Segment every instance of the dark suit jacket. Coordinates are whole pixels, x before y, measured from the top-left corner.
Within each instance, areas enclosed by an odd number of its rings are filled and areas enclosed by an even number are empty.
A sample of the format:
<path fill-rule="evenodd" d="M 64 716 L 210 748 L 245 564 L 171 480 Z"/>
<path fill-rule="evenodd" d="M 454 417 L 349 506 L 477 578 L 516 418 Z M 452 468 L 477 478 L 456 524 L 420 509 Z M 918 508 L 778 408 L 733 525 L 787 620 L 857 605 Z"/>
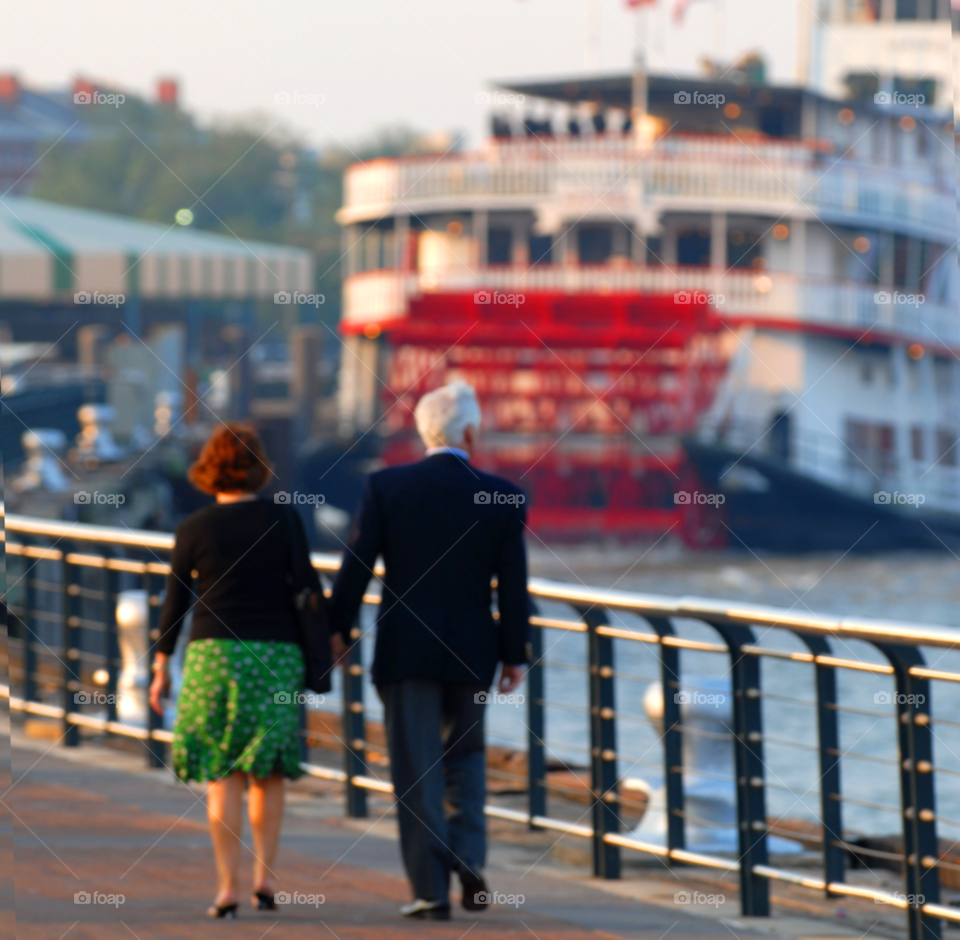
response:
<path fill-rule="evenodd" d="M 350 532 L 342 566 L 336 579 L 331 606 L 331 628 L 348 638 L 378 554 L 384 560 L 383 599 L 379 609 L 373 680 L 378 685 L 415 677 L 490 686 L 499 660 L 510 665 L 526 663 L 529 633 L 526 556 L 522 533 L 526 517 L 521 491 L 509 481 L 478 471 L 453 453 L 430 456 L 418 463 L 382 469 L 368 478 L 362 504 Z M 491 576 L 497 577 L 498 622 L 491 615 Z"/>

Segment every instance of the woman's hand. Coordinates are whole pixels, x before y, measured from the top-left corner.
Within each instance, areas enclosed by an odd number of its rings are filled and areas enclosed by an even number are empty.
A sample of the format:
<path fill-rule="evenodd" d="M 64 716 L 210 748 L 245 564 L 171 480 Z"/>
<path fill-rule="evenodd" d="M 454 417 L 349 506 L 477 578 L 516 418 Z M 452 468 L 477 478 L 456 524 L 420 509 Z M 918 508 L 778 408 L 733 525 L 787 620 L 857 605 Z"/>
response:
<path fill-rule="evenodd" d="M 339 633 L 333 633 L 331 636 L 331 644 L 334 666 L 340 665 L 341 661 L 348 655 L 349 648 Z"/>
<path fill-rule="evenodd" d="M 154 660 L 154 677 L 149 690 L 149 702 L 151 707 L 157 714 L 162 715 L 163 711 L 161 699 L 169 697 L 170 677 L 167 669 L 168 659 L 167 654 L 157 653 Z"/>

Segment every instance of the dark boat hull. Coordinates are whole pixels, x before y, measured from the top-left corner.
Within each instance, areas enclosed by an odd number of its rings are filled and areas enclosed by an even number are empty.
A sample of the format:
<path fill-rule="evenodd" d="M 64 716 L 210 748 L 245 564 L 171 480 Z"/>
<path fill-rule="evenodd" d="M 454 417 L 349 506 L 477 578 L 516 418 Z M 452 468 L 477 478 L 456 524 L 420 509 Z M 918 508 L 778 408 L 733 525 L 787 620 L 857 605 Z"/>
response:
<path fill-rule="evenodd" d="M 913 549 L 960 552 L 960 516 L 913 506 L 899 507 L 875 503 L 873 498 L 857 497 L 789 469 L 781 460 L 743 453 L 720 446 L 686 439 L 684 449 L 705 489 L 726 496 L 722 508 L 729 547 L 788 553 L 834 550 L 863 553 Z M 766 489 L 733 487 L 724 472 L 733 464 L 757 473 L 767 481 Z"/>

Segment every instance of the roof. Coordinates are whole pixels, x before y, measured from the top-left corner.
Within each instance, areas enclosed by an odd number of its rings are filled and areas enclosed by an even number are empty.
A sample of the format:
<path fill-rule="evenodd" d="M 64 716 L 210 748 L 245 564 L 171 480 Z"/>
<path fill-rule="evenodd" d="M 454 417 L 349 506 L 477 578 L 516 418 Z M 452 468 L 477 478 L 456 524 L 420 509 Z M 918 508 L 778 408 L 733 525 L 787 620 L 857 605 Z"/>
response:
<path fill-rule="evenodd" d="M 96 211 L 50 203 L 26 197 L 8 196 L 0 201 L 0 298 L 41 301 L 82 291 L 112 293 L 149 298 L 228 298 L 267 297 L 280 290 L 311 291 L 313 284 L 312 257 L 309 251 L 278 245 L 243 240 L 173 225 L 164 225 Z"/>
<path fill-rule="evenodd" d="M 65 93 L 43 94 L 20 88 L 16 101 L 0 101 L 0 142 L 35 143 L 64 139 L 70 142 L 76 142 L 88 138 L 89 128 L 78 113 L 76 108 Z"/>
<path fill-rule="evenodd" d="M 554 100 L 568 103 L 589 102 L 601 103 L 606 107 L 630 108 L 632 100 L 633 73 L 626 72 L 602 76 L 570 77 L 536 81 L 496 82 L 498 86 L 530 97 Z M 647 74 L 648 93 L 652 96 L 658 93 L 667 96 L 685 90 L 697 89 L 707 93 L 713 92 L 750 91 L 755 94 L 765 91 L 779 101 L 797 101 L 805 91 L 799 87 L 748 83 L 729 79 L 719 81 L 702 77 L 680 77 Z"/>
<path fill-rule="evenodd" d="M 742 106 L 778 109 L 787 113 L 798 114 L 803 100 L 820 100 L 839 107 L 852 107 L 888 114 L 920 114 L 924 116 L 942 113 L 945 108 L 876 106 L 871 96 L 866 98 L 838 100 L 799 86 L 749 82 L 732 72 L 730 77 L 720 80 L 694 76 L 670 76 L 647 74 L 649 112 L 655 116 L 673 116 L 676 112 L 674 95 L 696 91 L 706 94 L 720 94 Z M 631 108 L 633 76 L 630 72 L 600 76 L 573 76 L 535 81 L 497 81 L 495 86 L 530 98 L 562 102 L 567 104 L 594 103 L 602 107 L 627 109 Z"/>

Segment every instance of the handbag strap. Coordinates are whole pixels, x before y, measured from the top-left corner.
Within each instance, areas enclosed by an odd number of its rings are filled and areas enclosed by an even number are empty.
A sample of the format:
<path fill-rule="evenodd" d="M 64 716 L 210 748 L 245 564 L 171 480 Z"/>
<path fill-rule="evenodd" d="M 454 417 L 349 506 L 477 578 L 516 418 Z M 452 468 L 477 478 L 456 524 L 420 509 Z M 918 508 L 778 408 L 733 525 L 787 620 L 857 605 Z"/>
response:
<path fill-rule="evenodd" d="M 298 610 L 302 610 L 306 603 L 307 596 L 311 593 L 309 579 L 304 566 L 310 564 L 309 557 L 302 549 L 301 541 L 297 537 L 292 516 L 295 510 L 287 506 L 281 506 L 281 521 L 291 553 L 291 571 L 293 579 L 292 590 L 294 603 Z"/>

